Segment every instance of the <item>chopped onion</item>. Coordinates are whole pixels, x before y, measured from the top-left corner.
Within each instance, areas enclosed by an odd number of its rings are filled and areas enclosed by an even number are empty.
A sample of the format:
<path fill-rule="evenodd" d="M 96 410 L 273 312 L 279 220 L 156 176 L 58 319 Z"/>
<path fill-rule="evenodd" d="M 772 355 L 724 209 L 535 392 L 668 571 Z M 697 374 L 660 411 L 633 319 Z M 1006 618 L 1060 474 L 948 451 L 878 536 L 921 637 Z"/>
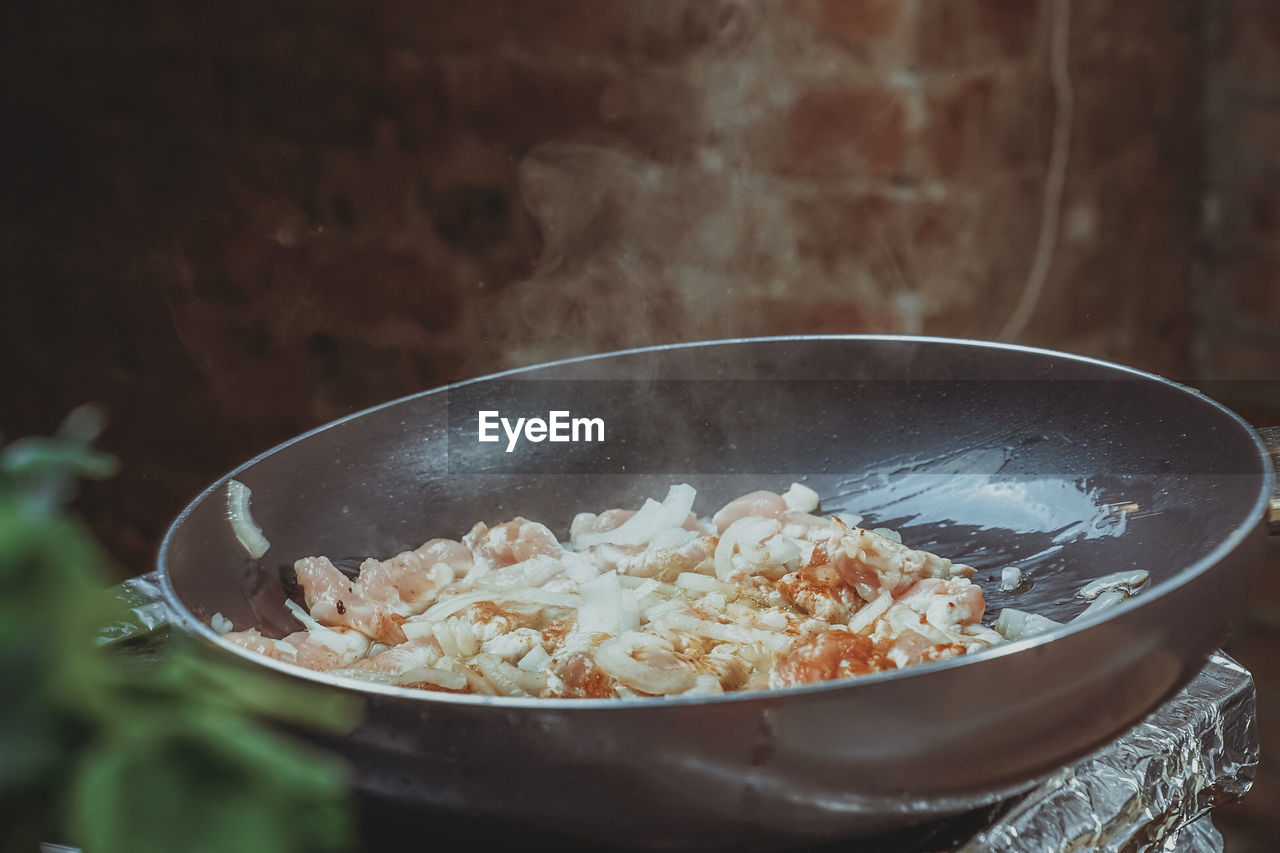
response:
<path fill-rule="evenodd" d="M 985 626 L 978 624 L 964 626 L 960 631 L 964 635 L 976 638 L 991 646 L 998 645 L 1004 642 L 1006 638 L 994 630 Z"/>
<path fill-rule="evenodd" d="M 718 677 L 710 674 L 700 674 L 695 677 L 694 684 L 691 688 L 680 695 L 689 696 L 716 695 L 725 693 Z"/>
<path fill-rule="evenodd" d="M 1022 577 L 1021 570 L 1014 566 L 1003 567 L 1001 574 L 1001 579 L 999 587 L 1002 591 L 1010 591 L 1015 589 L 1022 584 Z"/>
<path fill-rule="evenodd" d="M 460 618 L 449 620 L 453 635 L 461 657 L 468 658 L 476 655 L 479 651 L 479 644 L 471 625 L 467 620 Z"/>
<path fill-rule="evenodd" d="M 698 605 L 720 612 L 724 611 L 727 605 L 726 595 L 719 592 L 712 592 L 704 595 L 698 600 Z"/>
<path fill-rule="evenodd" d="M 780 631 L 784 630 L 788 626 L 788 621 L 786 615 L 776 610 L 768 610 L 758 615 L 755 620 L 758 624 L 762 624 L 770 628 Z"/>
<path fill-rule="evenodd" d="M 227 490 L 227 511 L 233 532 L 239 542 L 254 559 L 261 558 L 270 547 L 270 543 L 252 517 L 249 504 L 251 495 L 250 489 L 239 481 L 233 479 L 228 481 Z"/>
<path fill-rule="evenodd" d="M 790 647 L 791 641 L 775 632 L 749 628 L 735 624 L 726 624 L 698 618 L 684 612 L 673 612 L 662 617 L 667 625 L 675 630 L 688 632 L 698 636 L 722 642 L 745 643 L 762 643 L 776 650 L 783 650 Z"/>
<path fill-rule="evenodd" d="M 855 613 L 848 622 L 849 629 L 854 633 L 859 633 L 868 627 L 888 610 L 893 601 L 892 592 L 886 591 L 880 595 L 874 600 L 866 604 Z"/>
<path fill-rule="evenodd" d="M 696 490 L 687 484 L 671 485 L 666 497 L 661 504 L 649 498 L 637 513 L 615 529 L 595 534 L 582 534 L 573 541 L 575 547 L 583 549 L 602 544 L 629 545 L 644 545 L 662 530 L 673 527 L 678 528 L 684 524 L 689 515 L 696 497 Z"/>
<path fill-rule="evenodd" d="M 816 511 L 819 505 L 819 497 L 816 491 L 799 483 L 792 483 L 789 489 L 781 496 L 790 510 L 799 512 L 810 513 Z"/>
<path fill-rule="evenodd" d="M 482 652 L 495 655 L 504 660 L 513 663 L 519 660 L 532 648 L 540 644 L 542 639 L 540 632 L 527 627 L 521 627 L 511 631 L 497 634 L 485 640 L 481 648 Z"/>
<path fill-rule="evenodd" d="M 629 595 L 624 597 L 632 602 L 628 612 L 616 572 L 608 572 L 585 584 L 580 587 L 582 602 L 578 613 L 577 628 L 587 634 L 606 633 L 614 636 L 625 630 L 634 630 L 638 627 L 639 619 L 634 597 Z"/>
<path fill-rule="evenodd" d="M 640 601 L 648 595 L 657 591 L 666 585 L 652 578 L 645 578 L 638 585 L 629 581 L 641 580 L 637 578 L 626 578 L 629 582 L 625 583 L 623 581 L 624 576 L 619 576 L 620 586 L 625 589 L 629 589 L 636 601 Z"/>
<path fill-rule="evenodd" d="M 934 643 L 947 643 L 952 641 L 952 637 L 941 628 L 921 619 L 921 615 L 911 608 L 904 605 L 890 607 L 885 617 L 892 628 L 894 634 L 899 635 L 909 631 L 914 631 Z"/>
<path fill-rule="evenodd" d="M 460 657 L 460 653 L 452 631 L 446 622 L 436 622 L 428 625 L 429 632 L 437 641 L 446 655 L 455 658 Z M 409 634 L 410 623 L 406 623 L 402 627 L 409 639 L 416 639 Z"/>
<path fill-rule="evenodd" d="M 421 614 L 408 618 L 400 628 L 410 640 L 434 633 L 433 624 L 465 609 L 475 603 L 486 601 L 497 603 L 528 603 L 544 606 L 570 608 L 577 606 L 581 599 L 580 595 L 535 588 L 522 587 L 503 591 L 478 591 L 462 594 L 443 600 Z"/>
<path fill-rule="evenodd" d="M 685 606 L 685 602 L 679 599 L 669 599 L 650 606 L 645 611 L 645 619 L 651 623 L 655 621 L 665 614 L 681 609 Z"/>
<path fill-rule="evenodd" d="M 690 530 L 680 527 L 668 527 L 659 531 L 649 543 L 649 550 L 657 550 L 674 551 L 690 543 L 701 535 L 698 531 Z"/>
<path fill-rule="evenodd" d="M 871 533 L 875 534 L 899 544 L 902 544 L 902 539 L 899 532 L 890 528 L 878 527 L 870 530 Z"/>
<path fill-rule="evenodd" d="M 220 634 L 230 633 L 233 629 L 233 623 L 220 612 L 216 612 L 210 619 L 210 624 L 214 631 Z"/>
<path fill-rule="evenodd" d="M 463 688 L 467 683 L 467 678 L 460 673 L 424 666 L 420 666 L 408 670 L 397 676 L 395 680 L 399 684 L 409 684 L 419 682 L 425 682 L 449 689 L 457 690 Z"/>
<path fill-rule="evenodd" d="M 781 534 L 777 534 L 767 540 L 763 544 L 766 548 L 769 567 L 776 569 L 770 576 L 776 575 L 780 578 L 782 574 L 799 569 L 803 563 L 801 550 L 794 542 Z"/>
<path fill-rule="evenodd" d="M 1045 633 L 1061 626 L 1062 624 L 1043 616 L 1010 608 L 1004 608 L 997 619 L 994 628 L 998 633 L 1010 640 L 1016 640 Z"/>
<path fill-rule="evenodd" d="M 481 695 L 496 695 L 495 689 L 487 679 L 480 673 L 469 666 L 460 666 L 458 670 L 465 678 L 474 693 Z"/>
<path fill-rule="evenodd" d="M 487 654 L 481 654 L 476 656 L 473 662 L 485 677 L 498 691 L 500 695 L 515 696 L 530 696 L 529 692 L 523 689 L 517 682 L 504 668 L 504 662 L 495 655 Z M 514 672 L 520 672 L 506 664 L 506 668 Z"/>
<path fill-rule="evenodd" d="M 568 608 L 576 607 L 581 601 L 581 595 L 568 592 L 558 592 L 537 588 L 519 588 L 504 592 L 494 597 L 495 601 L 503 603 L 531 603 L 546 606 Z"/>
<path fill-rule="evenodd" d="M 1133 570 L 1135 571 L 1118 572 L 1098 578 L 1085 585 L 1077 594 L 1082 598 L 1092 601 L 1105 592 L 1113 590 L 1122 590 L 1127 594 L 1131 594 L 1148 581 L 1149 573 L 1144 570 Z"/>
<path fill-rule="evenodd" d="M 1074 619 L 1080 619 L 1092 614 L 1115 606 L 1128 599 L 1129 595 L 1124 589 L 1110 589 L 1097 595 L 1085 609 Z"/>
<path fill-rule="evenodd" d="M 307 611 L 291 599 L 286 599 L 285 604 L 286 608 L 309 630 L 315 630 L 324 628 L 320 623 L 313 618 Z"/>
<path fill-rule="evenodd" d="M 497 667 L 508 679 L 516 684 L 530 695 L 540 695 L 546 685 L 546 676 L 544 672 L 522 670 L 505 661 L 500 661 Z"/>
<path fill-rule="evenodd" d="M 681 572 L 674 581 L 676 586 L 693 591 L 708 593 L 721 593 L 727 596 L 737 594 L 737 586 L 716 579 L 707 575 L 691 572 Z"/>
<path fill-rule="evenodd" d="M 543 669 L 550 660 L 551 656 L 547 652 L 541 645 L 536 645 L 527 653 L 521 658 L 517 664 L 517 668 L 529 672 L 537 672 Z"/>

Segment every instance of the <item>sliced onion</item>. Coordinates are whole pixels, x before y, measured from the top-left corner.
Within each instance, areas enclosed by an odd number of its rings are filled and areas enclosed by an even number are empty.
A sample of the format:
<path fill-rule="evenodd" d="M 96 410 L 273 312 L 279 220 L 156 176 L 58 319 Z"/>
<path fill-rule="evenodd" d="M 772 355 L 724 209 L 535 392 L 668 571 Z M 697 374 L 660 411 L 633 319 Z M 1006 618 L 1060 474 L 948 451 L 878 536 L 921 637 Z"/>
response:
<path fill-rule="evenodd" d="M 647 694 L 663 695 L 683 692 L 695 684 L 695 673 L 680 661 L 669 644 L 655 636 L 634 631 L 628 631 L 601 644 L 594 654 L 595 662 L 604 672 L 626 685 Z"/>
<path fill-rule="evenodd" d="M 287 599 L 284 604 L 308 630 L 309 639 L 326 647 L 338 654 L 344 666 L 353 663 L 366 653 L 371 642 L 356 630 L 350 629 L 337 630 L 320 624 L 303 608 L 291 599 Z"/>
<path fill-rule="evenodd" d="M 769 567 L 777 570 L 773 573 L 779 576 L 784 573 L 799 569 L 803 563 L 801 550 L 793 541 L 778 533 L 763 543 L 766 550 Z"/>
<path fill-rule="evenodd" d="M 250 489 L 239 481 L 233 479 L 228 481 L 227 490 L 227 512 L 233 532 L 239 542 L 254 560 L 260 558 L 268 551 L 270 544 L 252 517 L 249 504 L 251 495 Z"/>
<path fill-rule="evenodd" d="M 528 673 L 522 673 L 503 661 L 495 655 L 487 654 L 479 654 L 474 658 L 473 663 L 500 695 L 511 696 L 531 696 L 512 676 L 513 672 L 522 680 Z"/>
<path fill-rule="evenodd" d="M 758 516 L 746 516 L 731 523 L 718 541 L 714 556 L 714 560 L 717 578 L 723 581 L 728 579 L 735 569 L 731 558 L 735 550 L 743 554 L 751 564 L 760 564 L 767 553 L 760 543 L 779 532 L 781 525 L 777 519 Z"/>
<path fill-rule="evenodd" d="M 893 601 L 892 593 L 885 591 L 873 601 L 866 604 L 851 617 L 848 623 L 849 629 L 854 633 L 860 633 L 888 610 Z"/>
<path fill-rule="evenodd" d="M 467 678 L 458 672 L 443 670 L 427 666 L 420 666 L 408 670 L 396 676 L 395 680 L 397 684 L 409 684 L 419 682 L 424 682 L 455 690 L 463 688 L 467 683 Z"/>
<path fill-rule="evenodd" d="M 422 622 L 429 623 L 452 615 L 479 601 L 492 601 L 495 597 L 492 592 L 481 591 L 457 595 L 440 602 L 428 609 L 418 616 L 412 618 L 403 625 L 402 629 L 413 623 Z"/>
<path fill-rule="evenodd" d="M 1149 573 L 1144 570 L 1134 570 L 1110 574 L 1096 579 L 1085 585 L 1077 594 L 1082 598 L 1091 601 L 1099 597 L 1102 593 L 1114 590 L 1120 590 L 1127 594 L 1131 594 L 1148 581 Z"/>
<path fill-rule="evenodd" d="M 990 646 L 998 645 L 1005 642 L 1006 638 L 994 630 L 980 624 L 965 625 L 960 632 L 965 636 L 972 637 L 984 642 Z"/>
<path fill-rule="evenodd" d="M 696 490 L 686 484 L 671 485 L 666 497 L 661 504 L 649 498 L 637 513 L 615 529 L 596 534 L 581 534 L 574 542 L 575 547 L 583 549 L 602 544 L 628 545 L 633 546 L 644 545 L 662 530 L 673 527 L 681 527 L 687 519 L 696 497 Z"/>
<path fill-rule="evenodd" d="M 645 611 L 645 617 L 647 621 L 651 623 L 655 622 L 664 615 L 683 608 L 686 603 L 679 599 L 671 599 L 659 602 L 649 607 Z"/>
<path fill-rule="evenodd" d="M 674 581 L 676 586 L 696 592 L 711 593 L 721 593 L 727 596 L 736 594 L 738 590 L 733 584 L 727 583 L 707 575 L 691 572 L 681 572 Z"/>
<path fill-rule="evenodd" d="M 310 631 L 312 631 L 325 628 L 320 623 L 313 618 L 310 614 L 296 602 L 291 599 L 286 599 L 285 604 L 286 608 Z"/>
<path fill-rule="evenodd" d="M 698 618 L 685 612 L 673 612 L 662 617 L 667 625 L 674 629 L 721 642 L 744 643 L 761 643 L 777 650 L 785 649 L 790 646 L 791 640 L 775 632 L 749 628 L 732 623 L 728 624 Z"/>
<path fill-rule="evenodd" d="M 460 618 L 449 620 L 454 638 L 462 658 L 469 658 L 479 653 L 479 644 L 471 625 L 467 620 Z"/>
<path fill-rule="evenodd" d="M 911 608 L 904 605 L 890 607 L 885 617 L 892 629 L 894 635 L 902 635 L 909 631 L 914 631 L 933 643 L 947 643 L 952 641 L 952 637 L 948 633 L 936 626 L 921 619 L 921 615 Z"/>
<path fill-rule="evenodd" d="M 434 626 L 439 623 L 420 621 L 405 621 L 401 626 L 402 632 L 408 640 L 415 640 L 433 634 Z"/>
<path fill-rule="evenodd" d="M 446 656 L 459 659 L 460 653 L 452 631 L 446 622 L 436 622 L 428 625 L 430 634 L 437 640 Z M 409 622 L 402 626 L 402 630 L 410 627 Z M 414 638 L 405 630 L 406 635 L 410 640 Z"/>
<path fill-rule="evenodd" d="M 531 695 L 540 695 L 546 686 L 546 676 L 543 672 L 522 670 L 505 661 L 500 661 L 498 667 L 504 675 L 527 693 Z"/>
<path fill-rule="evenodd" d="M 996 631 L 1007 639 L 1016 640 L 1037 635 L 1061 627 L 1060 623 L 1043 616 L 1010 608 L 1003 608 L 993 627 Z"/>
<path fill-rule="evenodd" d="M 1124 589 L 1110 589 L 1097 595 L 1083 611 L 1074 618 L 1077 620 L 1098 612 L 1115 606 L 1128 599 L 1129 595 Z"/>

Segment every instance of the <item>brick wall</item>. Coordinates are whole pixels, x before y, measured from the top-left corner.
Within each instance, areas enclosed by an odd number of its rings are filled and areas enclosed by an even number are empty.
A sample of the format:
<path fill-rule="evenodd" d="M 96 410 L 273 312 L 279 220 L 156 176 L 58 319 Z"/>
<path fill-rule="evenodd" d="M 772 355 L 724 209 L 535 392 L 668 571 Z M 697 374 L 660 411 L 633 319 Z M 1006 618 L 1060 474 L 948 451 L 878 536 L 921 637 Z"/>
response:
<path fill-rule="evenodd" d="M 1065 3 L 1060 0 L 591 0 L 168 4 L 59 2 L 5 7 L 0 90 L 12 155 L 3 161 L 0 315 L 5 433 L 48 431 L 71 405 L 103 399 L 115 419 L 105 441 L 125 462 L 120 478 L 89 493 L 85 508 L 129 567 L 144 567 L 165 523 L 197 489 L 251 454 L 332 417 L 443 382 L 515 364 L 634 345 L 727 336 L 800 332 L 898 332 L 1005 338 L 1100 355 L 1176 376 L 1189 374 L 1196 318 L 1190 298 L 1201 221 L 1205 5 L 1194 0 Z"/>
<path fill-rule="evenodd" d="M 1222 0 L 1212 6 L 1209 34 L 1211 52 L 1207 90 L 1207 143 L 1209 172 L 1203 216 L 1203 256 L 1196 304 L 1199 324 L 1196 357 L 1197 374 L 1214 382 L 1215 392 L 1262 423 L 1280 424 L 1280 5 L 1262 0 Z"/>
<path fill-rule="evenodd" d="M 603 93 L 605 138 L 548 143 L 534 150 L 523 166 L 525 198 L 546 241 L 535 275 L 491 299 L 470 302 L 475 329 L 494 332 L 501 345 L 474 354 L 484 369 L 617 345 L 741 334 L 873 331 L 1011 338 L 1123 360 L 1165 373 L 1187 375 L 1191 323 L 1188 302 L 1199 198 L 1200 138 L 1196 123 L 1201 81 L 1200 3 L 1161 4 L 1149 14 L 1116 4 L 1055 4 L 1026 0 L 917 3 L 795 0 L 769 4 L 667 2 L 632 9 L 629 62 Z"/>
<path fill-rule="evenodd" d="M 1260 424 L 1280 425 L 1280 6 L 1266 0 L 1219 0 L 1211 5 L 1207 34 L 1209 56 L 1206 95 L 1207 175 L 1195 304 L 1197 319 L 1195 370 L 1211 393 Z M 1280 541 L 1271 541 L 1268 558 L 1228 650 L 1253 672 L 1258 688 L 1258 723 L 1263 750 L 1253 790 L 1241 803 L 1220 811 L 1217 821 L 1229 841 L 1227 849 L 1247 853 L 1271 850 L 1280 831 L 1280 763 L 1275 756 L 1280 734 L 1280 673 L 1276 653 L 1280 638 Z"/>

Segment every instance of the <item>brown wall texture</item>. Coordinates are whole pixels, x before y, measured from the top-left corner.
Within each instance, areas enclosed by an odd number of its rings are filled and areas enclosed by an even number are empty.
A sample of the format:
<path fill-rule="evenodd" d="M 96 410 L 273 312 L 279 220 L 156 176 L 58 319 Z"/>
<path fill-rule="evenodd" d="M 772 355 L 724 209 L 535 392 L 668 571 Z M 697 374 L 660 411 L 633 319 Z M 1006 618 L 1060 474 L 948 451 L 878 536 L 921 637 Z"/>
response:
<path fill-rule="evenodd" d="M 1189 0 L 1061 3 L 1048 0 L 798 0 L 751 2 L 673 0 L 114 4 L 67 1 L 6 7 L 3 94 L 9 144 L 1 202 L 5 432 L 47 431 L 76 402 L 103 400 L 114 422 L 104 442 L 124 459 L 123 475 L 89 494 L 87 507 L 116 553 L 135 569 L 144 565 L 165 522 L 193 492 L 245 457 L 334 416 L 451 380 L 548 358 L 668 341 L 801 332 L 898 332 L 1009 339 L 1092 354 L 1189 377 L 1197 318 L 1191 300 L 1204 177 L 1205 4 Z"/>

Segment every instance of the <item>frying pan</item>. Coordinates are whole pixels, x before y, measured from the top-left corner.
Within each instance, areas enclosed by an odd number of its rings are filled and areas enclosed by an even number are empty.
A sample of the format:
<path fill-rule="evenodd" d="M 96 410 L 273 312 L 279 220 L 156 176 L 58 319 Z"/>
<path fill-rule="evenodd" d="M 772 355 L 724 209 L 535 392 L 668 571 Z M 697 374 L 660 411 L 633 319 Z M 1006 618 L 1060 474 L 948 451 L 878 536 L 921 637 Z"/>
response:
<path fill-rule="evenodd" d="M 158 573 L 173 624 L 247 664 L 361 698 L 364 719 L 354 731 L 327 744 L 350 761 L 358 791 L 409 811 L 425 825 L 462 825 L 486 838 L 501 830 L 645 848 L 763 848 L 879 833 L 996 802 L 1119 735 L 1187 681 L 1225 637 L 1263 554 L 1273 474 L 1260 438 L 1237 415 L 1189 388 L 1124 367 L 1057 352 L 960 340 L 855 336 L 748 339 L 642 349 L 536 366 L 419 394 L 345 418 L 281 445 L 228 474 L 252 488 L 252 511 L 272 545 L 260 561 L 249 558 L 226 522 L 224 477 L 195 499 L 171 527 L 160 548 Z M 284 608 L 280 571 L 301 555 L 388 556 L 437 536 L 459 537 L 480 519 L 494 524 L 519 514 L 545 522 L 564 537 L 574 513 L 661 499 L 670 483 L 687 482 L 699 490 L 699 515 L 753 488 L 780 490 L 802 480 L 823 496 L 823 512 L 847 511 L 900 531 L 905 542 L 975 566 L 992 617 L 1004 606 L 1039 613 L 1065 624 L 1052 632 L 960 658 L 842 681 L 711 698 L 542 700 L 437 694 L 347 681 L 252 655 L 220 638 L 207 622 L 218 611 L 242 628 L 255 623 L 283 633 L 296 627 Z M 601 418 L 604 441 L 480 442 L 478 413 L 530 416 L 560 410 Z M 1076 619 L 1085 606 L 1074 593 L 1098 575 L 1144 568 L 1151 580 L 1139 594 L 1110 610 Z M 1024 571 L 1018 590 L 998 589 L 1000 568 L 1011 563 Z"/>

